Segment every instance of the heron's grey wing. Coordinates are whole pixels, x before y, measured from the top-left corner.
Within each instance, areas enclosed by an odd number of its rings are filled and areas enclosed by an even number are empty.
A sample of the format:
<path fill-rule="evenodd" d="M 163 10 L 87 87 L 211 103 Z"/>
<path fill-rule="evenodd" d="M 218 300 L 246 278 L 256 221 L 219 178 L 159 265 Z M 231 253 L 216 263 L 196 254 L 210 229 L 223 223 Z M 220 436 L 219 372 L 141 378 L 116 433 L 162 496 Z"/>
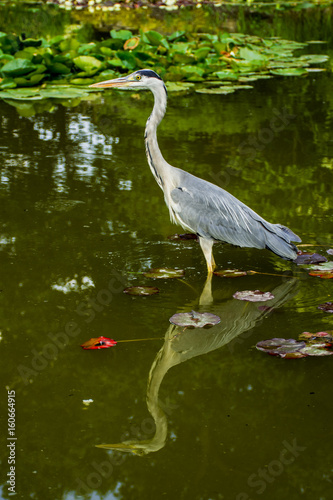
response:
<path fill-rule="evenodd" d="M 208 182 L 188 174 L 181 181 L 179 186 L 171 191 L 171 198 L 173 202 L 172 209 L 176 217 L 182 224 L 191 228 L 194 232 L 203 237 L 218 240 L 242 247 L 268 248 L 282 257 L 292 259 L 296 258 L 296 248 L 290 241 L 300 241 L 299 237 L 286 227 L 278 224 L 272 224 L 266 221 L 256 213 L 228 192 Z"/>

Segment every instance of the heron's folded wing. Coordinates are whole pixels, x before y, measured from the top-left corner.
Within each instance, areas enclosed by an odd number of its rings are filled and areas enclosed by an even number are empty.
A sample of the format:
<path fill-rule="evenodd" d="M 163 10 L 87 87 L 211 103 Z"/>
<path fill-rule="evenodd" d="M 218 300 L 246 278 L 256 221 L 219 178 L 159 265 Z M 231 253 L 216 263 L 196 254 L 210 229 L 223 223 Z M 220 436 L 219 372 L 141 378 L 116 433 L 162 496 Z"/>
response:
<path fill-rule="evenodd" d="M 212 238 L 242 247 L 269 248 L 279 255 L 289 258 L 295 258 L 295 248 L 292 244 L 288 250 L 283 247 L 289 246 L 291 241 L 300 241 L 297 235 L 287 228 L 278 224 L 272 224 L 266 221 L 256 213 L 228 192 L 210 183 L 192 176 L 186 179 L 186 187 L 180 186 L 172 190 L 171 195 L 173 203 L 172 208 L 179 220 L 189 227 L 196 233 L 204 237 Z"/>

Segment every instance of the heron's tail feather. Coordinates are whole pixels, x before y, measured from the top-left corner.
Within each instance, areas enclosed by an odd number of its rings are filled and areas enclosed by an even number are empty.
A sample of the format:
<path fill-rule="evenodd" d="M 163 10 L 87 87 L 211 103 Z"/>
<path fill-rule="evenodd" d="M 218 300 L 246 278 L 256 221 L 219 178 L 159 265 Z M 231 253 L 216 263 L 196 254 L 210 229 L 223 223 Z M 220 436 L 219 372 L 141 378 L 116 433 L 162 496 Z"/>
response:
<path fill-rule="evenodd" d="M 290 260 L 296 259 L 298 249 L 291 241 L 301 242 L 301 239 L 292 231 L 288 228 L 282 225 L 278 224 L 271 224 L 268 226 L 266 226 L 267 232 L 265 236 L 266 242 L 266 248 L 270 250 L 282 258 Z"/>

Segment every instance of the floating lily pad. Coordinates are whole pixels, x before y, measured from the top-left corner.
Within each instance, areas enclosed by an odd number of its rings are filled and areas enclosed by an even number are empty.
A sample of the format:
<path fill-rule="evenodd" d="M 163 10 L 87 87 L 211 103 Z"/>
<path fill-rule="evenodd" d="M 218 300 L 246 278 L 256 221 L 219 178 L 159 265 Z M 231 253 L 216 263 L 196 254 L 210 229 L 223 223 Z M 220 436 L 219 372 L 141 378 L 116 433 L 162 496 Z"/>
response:
<path fill-rule="evenodd" d="M 220 277 L 233 278 L 237 277 L 246 276 L 248 272 L 235 269 L 226 269 L 224 270 L 220 270 L 214 271 L 214 274 Z"/>
<path fill-rule="evenodd" d="M 226 87 L 219 87 L 221 88 L 217 88 L 209 89 L 207 88 L 197 89 L 196 92 L 202 94 L 206 94 L 219 95 L 217 94 L 223 95 L 230 94 L 236 91 L 232 88 Z"/>
<path fill-rule="evenodd" d="M 302 358 L 308 356 L 325 356 L 333 354 L 333 350 L 331 350 L 333 339 L 330 333 L 326 332 L 318 332 L 314 334 L 308 332 L 304 332 L 299 335 L 299 340 L 291 339 L 275 338 L 268 340 L 258 342 L 256 346 L 258 350 L 264 351 L 268 354 L 288 359 L 297 358 Z"/>
<path fill-rule="evenodd" d="M 273 294 L 269 292 L 263 292 L 259 290 L 255 290 L 253 291 L 249 290 L 246 290 L 242 291 L 238 291 L 232 295 L 235 299 L 248 301 L 253 302 L 257 302 L 270 300 L 274 298 Z"/>
<path fill-rule="evenodd" d="M 310 271 L 309 274 L 311 276 L 319 277 L 323 279 L 332 279 L 333 277 L 333 260 L 328 262 L 317 265 L 313 265 L 309 266 Z"/>
<path fill-rule="evenodd" d="M 168 82 L 166 85 L 168 93 L 169 92 L 180 92 L 189 90 L 194 84 L 190 82 L 182 83 L 184 82 Z"/>
<path fill-rule="evenodd" d="M 185 271 L 181 269 L 156 268 L 154 268 L 145 273 L 144 274 L 145 277 L 150 278 L 180 278 L 184 276 L 185 275 Z"/>
<path fill-rule="evenodd" d="M 135 296 L 147 296 L 159 293 L 159 289 L 157 287 L 147 286 L 131 286 L 133 287 L 128 287 L 123 290 L 124 293 Z"/>
<path fill-rule="evenodd" d="M 277 356 L 288 359 L 297 358 L 303 358 L 308 354 L 302 353 L 302 349 L 306 347 L 306 343 L 303 341 L 297 341 L 294 339 L 274 338 L 270 340 L 261 341 L 257 343 L 256 348 L 270 355 Z"/>
<path fill-rule="evenodd" d="M 333 302 L 327 302 L 322 304 L 320 304 L 317 308 L 325 312 L 329 313 L 333 313 Z"/>
<path fill-rule="evenodd" d="M 174 314 L 169 320 L 172 324 L 178 325 L 176 326 L 191 327 L 202 328 L 208 325 L 212 325 L 212 326 L 217 324 L 221 321 L 220 317 L 211 313 L 206 312 L 202 313 L 193 311 L 190 312 Z"/>
<path fill-rule="evenodd" d="M 101 336 L 97 338 L 92 338 L 88 341 L 82 344 L 81 347 L 86 350 L 95 349 L 102 349 L 109 348 L 114 346 L 118 343 L 112 339 Z"/>
<path fill-rule="evenodd" d="M 309 264 L 313 264 L 318 263 L 327 262 L 327 258 L 317 253 L 299 252 L 295 260 L 293 261 L 298 265 Z"/>
<path fill-rule="evenodd" d="M 307 74 L 307 73 L 306 69 L 299 68 L 295 68 L 289 67 L 291 68 L 282 68 L 274 69 L 270 70 L 270 73 L 277 76 L 302 76 Z"/>
<path fill-rule="evenodd" d="M 327 252 L 329 255 L 333 255 L 333 249 L 328 249 Z"/>
<path fill-rule="evenodd" d="M 107 79 L 100 75 L 109 67 L 116 72 L 111 78 L 122 75 L 126 72 L 149 67 L 155 69 L 168 82 L 205 82 L 205 87 L 212 87 L 212 80 L 222 83 L 228 81 L 236 83 L 249 82 L 259 78 L 270 78 L 274 75 L 289 76 L 302 76 L 322 68 L 309 68 L 309 66 L 324 63 L 329 59 L 325 54 L 307 54 L 295 55 L 293 51 L 306 48 L 306 44 L 281 39 L 277 37 L 265 38 L 236 33 L 196 34 L 179 31 L 167 36 L 152 30 L 135 34 L 126 29 L 116 30 L 112 29 L 108 38 L 90 43 L 80 43 L 76 37 L 69 34 L 57 36 L 50 40 L 28 38 L 24 40 L 14 34 L 1 33 L 0 70 L 2 78 L 0 89 L 33 86 L 42 81 L 57 81 L 60 77 L 65 82 L 75 81 L 79 86 L 84 84 L 82 80 L 87 79 L 86 84 L 90 84 L 89 77 L 100 74 L 99 81 Z M 201 93 L 218 94 L 229 94 L 236 90 L 249 88 L 243 85 L 238 88 L 197 90 Z M 171 86 L 170 91 L 188 90 L 188 87 Z M 0 92 L 0 97 L 7 97 Z"/>

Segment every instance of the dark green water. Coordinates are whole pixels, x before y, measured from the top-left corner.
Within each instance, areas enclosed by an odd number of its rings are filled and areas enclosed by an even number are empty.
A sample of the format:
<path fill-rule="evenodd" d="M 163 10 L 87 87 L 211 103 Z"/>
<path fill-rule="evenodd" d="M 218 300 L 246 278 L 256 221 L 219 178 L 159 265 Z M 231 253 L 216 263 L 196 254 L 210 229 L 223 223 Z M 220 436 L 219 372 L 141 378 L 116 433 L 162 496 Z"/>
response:
<path fill-rule="evenodd" d="M 23 118 L 12 106 L 0 101 L 1 125 L 0 148 L 1 382 L 1 498 L 8 499 L 7 390 L 16 390 L 16 498 L 44 500 L 104 499 L 174 499 L 218 500 L 281 499 L 328 500 L 332 499 L 333 461 L 331 434 L 333 360 L 329 357 L 283 360 L 267 356 L 254 348 L 257 341 L 275 337 L 296 338 L 300 332 L 332 329 L 332 318 L 316 308 L 321 303 L 332 300 L 332 281 L 309 277 L 306 272 L 266 251 L 215 245 L 215 257 L 219 268 L 239 268 L 282 276 L 257 275 L 231 280 L 213 277 L 213 303 L 199 305 L 207 274 L 204 260 L 197 242 L 174 242 L 167 237 L 183 230 L 171 224 L 162 194 L 147 166 L 143 143 L 143 129 L 152 105 L 152 96 L 143 92 L 138 100 L 129 93 L 111 92 L 73 108 L 54 105 L 53 111 Z M 319 72 L 304 79 L 274 79 L 254 84 L 254 89 L 226 96 L 170 95 L 168 112 L 159 130 L 159 143 L 167 161 L 225 188 L 272 222 L 285 223 L 323 255 L 333 245 L 332 230 L 333 106 L 332 77 Z M 173 313 L 192 310 L 212 311 L 221 317 L 221 324 L 211 329 L 181 332 L 168 327 Z M 235 290 L 256 289 L 273 292 L 275 309 L 270 313 L 231 298 Z M 184 280 L 151 280 L 137 274 L 151 267 L 178 267 L 187 271 Z M 109 350 L 83 351 L 79 344 L 101 335 L 118 340 L 156 339 L 120 344 Z M 159 286 L 160 294 L 146 298 L 128 296 L 121 291 L 127 286 L 141 284 Z M 99 443 L 124 443 L 135 453 L 96 448 Z"/>

